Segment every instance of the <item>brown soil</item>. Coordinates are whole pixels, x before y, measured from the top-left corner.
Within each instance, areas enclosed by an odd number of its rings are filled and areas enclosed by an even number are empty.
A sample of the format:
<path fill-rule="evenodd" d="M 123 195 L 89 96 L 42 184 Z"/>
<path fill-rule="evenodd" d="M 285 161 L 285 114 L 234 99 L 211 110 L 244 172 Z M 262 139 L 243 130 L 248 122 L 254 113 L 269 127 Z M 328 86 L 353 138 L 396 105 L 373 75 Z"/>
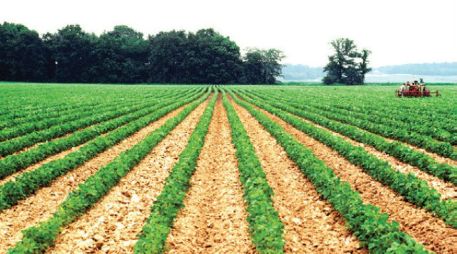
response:
<path fill-rule="evenodd" d="M 247 214 L 243 198 L 243 192 L 238 173 L 234 147 L 231 142 L 231 132 L 226 113 L 219 98 L 216 105 L 215 110 L 203 148 L 198 160 L 196 170 L 190 181 L 191 185 L 184 202 L 185 207 L 181 210 L 176 219 L 172 230 L 167 240 L 168 253 L 255 253 L 255 248 L 251 241 L 247 219 Z"/>
<path fill-rule="evenodd" d="M 136 166 L 112 188 L 108 194 L 77 220 L 66 227 L 58 237 L 54 246 L 47 252 L 54 253 L 132 253 L 137 237 L 150 213 L 150 208 L 162 189 L 164 182 L 170 171 L 178 160 L 180 154 L 185 147 L 191 134 L 208 103 L 208 100 L 198 107 L 163 140 Z"/>
<path fill-rule="evenodd" d="M 353 145 L 361 147 L 368 152 L 372 154 L 378 158 L 386 161 L 395 169 L 405 174 L 410 173 L 423 180 L 427 182 L 429 186 L 437 190 L 441 195 L 443 200 L 446 199 L 457 199 L 457 186 L 451 183 L 429 174 L 423 171 L 416 167 L 410 165 L 406 163 L 400 161 L 394 157 L 387 154 L 383 152 L 377 150 L 373 147 L 363 143 L 358 142 L 331 130 L 324 127 L 316 124 L 306 119 L 300 118 L 304 121 L 318 128 L 323 129 L 330 132 L 334 135 L 338 136 L 349 142 Z"/>
<path fill-rule="evenodd" d="M 81 166 L 56 179 L 48 186 L 40 189 L 33 195 L 15 205 L 9 209 L 0 212 L 0 249 L 0 253 L 4 252 L 11 247 L 22 238 L 21 230 L 33 225 L 50 217 L 56 210 L 61 202 L 65 199 L 67 195 L 101 167 L 107 164 L 122 152 L 128 149 L 143 139 L 150 133 L 165 123 L 165 121 L 178 114 L 184 107 L 171 112 L 162 118 L 156 121 L 102 153 L 87 162 Z"/>
<path fill-rule="evenodd" d="M 285 151 L 276 141 L 244 108 L 233 103 L 246 129 L 266 174 L 268 181 L 274 192 L 273 201 L 276 208 L 285 227 L 285 238 L 286 242 L 285 249 L 286 253 L 367 253 L 366 249 L 361 248 L 358 239 L 346 228 L 344 219 L 339 213 L 335 211 L 329 203 L 322 199 L 312 184 L 303 174 L 294 162 L 289 159 Z"/>
<path fill-rule="evenodd" d="M 457 230 L 445 224 L 442 220 L 404 200 L 400 195 L 373 179 L 360 168 L 353 165 L 339 154 L 330 148 L 306 135 L 285 122 L 279 118 L 263 110 L 261 111 L 265 113 L 272 119 L 281 125 L 288 132 L 295 136 L 297 140 L 312 150 L 316 157 L 325 162 L 325 164 L 333 170 L 338 177 L 347 182 L 357 191 L 360 193 L 364 202 L 380 207 L 382 212 L 388 213 L 391 219 L 399 222 L 400 228 L 425 246 L 429 250 L 439 253 L 457 253 Z"/>

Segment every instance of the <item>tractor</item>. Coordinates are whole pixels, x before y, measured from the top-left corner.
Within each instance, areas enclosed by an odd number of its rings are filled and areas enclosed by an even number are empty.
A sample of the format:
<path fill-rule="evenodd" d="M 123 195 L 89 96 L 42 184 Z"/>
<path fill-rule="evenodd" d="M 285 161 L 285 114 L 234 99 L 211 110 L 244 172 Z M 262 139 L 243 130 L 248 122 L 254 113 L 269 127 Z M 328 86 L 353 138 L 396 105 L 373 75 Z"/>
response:
<path fill-rule="evenodd" d="M 423 84 L 422 79 L 420 84 L 416 81 L 415 81 L 411 84 L 407 83 L 402 85 L 401 88 L 396 90 L 396 95 L 399 97 L 431 97 L 433 93 L 436 97 L 440 96 L 440 94 L 438 90 L 432 92 Z"/>

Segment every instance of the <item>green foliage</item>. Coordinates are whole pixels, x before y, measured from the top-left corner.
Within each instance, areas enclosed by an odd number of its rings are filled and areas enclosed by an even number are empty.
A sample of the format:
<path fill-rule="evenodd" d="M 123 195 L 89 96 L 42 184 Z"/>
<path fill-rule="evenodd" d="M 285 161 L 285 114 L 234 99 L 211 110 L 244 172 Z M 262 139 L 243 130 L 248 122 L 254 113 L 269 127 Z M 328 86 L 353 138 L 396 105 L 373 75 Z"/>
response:
<path fill-rule="evenodd" d="M 256 84 L 272 84 L 276 83 L 276 77 L 280 76 L 282 71 L 282 66 L 279 62 L 285 57 L 281 51 L 274 49 L 265 50 L 255 49 L 250 49 L 246 54 L 244 58 L 243 79 L 241 83 Z"/>
<path fill-rule="evenodd" d="M 262 167 L 247 133 L 235 110 L 224 94 L 223 101 L 224 106 L 227 112 L 228 119 L 232 130 L 232 140 L 236 149 L 236 156 L 238 160 L 238 167 L 240 174 L 240 179 L 243 185 L 244 196 L 247 203 L 248 219 L 251 235 L 257 251 L 260 253 L 284 253 L 283 225 L 276 210 L 274 209 L 272 199 L 273 191 L 269 185 Z"/>
<path fill-rule="evenodd" d="M 150 105 L 146 103 L 142 105 L 134 106 L 115 107 L 114 109 L 98 114 L 92 114 L 86 117 L 67 122 L 63 124 L 54 126 L 50 128 L 39 131 L 29 133 L 20 137 L 2 142 L 0 145 L 0 155 L 4 156 L 13 154 L 13 153 L 37 143 L 59 137 L 77 130 L 83 128 L 108 120 L 117 118 L 123 115 L 143 109 L 147 111 Z"/>
<path fill-rule="evenodd" d="M 322 79 L 325 84 L 333 84 L 335 83 L 351 85 L 364 83 L 365 74 L 372 70 L 368 66 L 368 57 L 371 52 L 365 49 L 358 51 L 354 41 L 346 38 L 340 38 L 330 42 L 335 51 L 334 55 L 329 56 L 329 63 L 324 68 L 324 72 L 327 72 L 326 76 Z"/>
<path fill-rule="evenodd" d="M 59 207 L 52 217 L 45 221 L 24 231 L 22 240 L 14 247 L 7 252 L 10 253 L 43 253 L 47 248 L 53 244 L 62 227 L 70 223 L 80 216 L 96 202 L 101 198 L 114 186 L 158 144 L 162 140 L 200 104 L 209 96 L 209 92 L 207 94 L 189 105 L 175 117 L 167 120 L 164 124 L 133 147 L 123 152 L 111 162 L 98 170 L 95 174 L 91 176 L 76 189 L 69 194 L 67 198 Z M 167 112 L 161 111 L 162 116 L 173 109 L 169 106 Z"/>
<path fill-rule="evenodd" d="M 262 83 L 273 84 L 281 73 L 281 67 L 280 62 L 284 55 L 277 49 L 261 50 L 255 49 L 248 52 L 245 57 L 241 56 L 239 46 L 228 37 L 222 35 L 212 29 L 201 29 L 194 33 L 182 31 L 161 32 L 153 36 L 149 36 L 148 40 L 144 39 L 142 34 L 125 25 L 115 26 L 113 30 L 106 32 L 99 36 L 85 32 L 79 25 L 68 25 L 54 33 L 47 33 L 41 39 L 36 32 L 28 30 L 25 26 L 5 23 L 0 28 L 0 80 L 15 81 L 48 81 L 68 83 L 143 83 L 147 82 L 160 83 L 194 83 L 211 84 L 244 83 L 258 84 Z"/>
<path fill-rule="evenodd" d="M 253 103 L 262 108 L 276 115 L 296 128 L 319 141 L 332 148 L 352 163 L 362 168 L 376 180 L 388 186 L 395 191 L 405 197 L 408 201 L 433 213 L 440 217 L 448 224 L 453 227 L 457 228 L 457 206 L 455 201 L 449 200 L 443 201 L 440 194 L 434 189 L 428 186 L 427 182 L 418 178 L 411 174 L 404 174 L 394 169 L 386 162 L 369 153 L 362 148 L 354 145 L 340 137 L 333 135 L 329 131 L 318 128 L 295 116 L 286 112 L 293 112 L 294 110 L 291 106 L 277 102 L 272 103 L 270 102 L 248 99 Z M 285 112 L 277 107 L 286 108 Z"/>
<path fill-rule="evenodd" d="M 144 82 L 147 78 L 146 66 L 148 55 L 148 42 L 143 38 L 143 34 L 132 29 L 126 26 L 115 26 L 113 30 L 103 34 L 98 38 L 93 54 L 96 61 L 89 64 L 90 67 L 89 72 L 94 79 L 89 82 L 110 83 L 139 83 Z"/>
<path fill-rule="evenodd" d="M 81 119 L 88 119 L 94 116 L 102 117 L 103 115 L 112 111 L 120 111 L 125 108 L 132 109 L 132 111 L 138 109 L 140 105 L 144 105 L 145 104 L 140 102 L 136 103 L 132 103 L 130 100 L 129 102 L 112 105 L 94 105 L 90 107 L 83 107 L 82 109 L 76 106 L 75 105 L 75 110 L 71 110 L 70 114 L 66 114 L 62 117 L 50 118 L 44 119 L 40 121 L 36 121 L 32 122 L 28 121 L 22 124 L 17 124 L 12 128 L 6 128 L 0 130 L 0 142 L 10 139 L 25 135 L 29 133 L 44 130 L 55 126 L 60 124 L 61 125 L 74 122 Z"/>
<path fill-rule="evenodd" d="M 43 81 L 47 80 L 48 76 L 47 68 L 49 60 L 49 53 L 45 45 L 39 36 L 37 32 L 33 31 L 22 25 L 4 22 L 3 24 L 0 24 L 0 80 L 5 81 Z"/>
<path fill-rule="evenodd" d="M 354 191 L 347 182 L 344 182 L 335 175 L 333 171 L 324 164 L 321 160 L 317 159 L 311 151 L 300 143 L 290 134 L 285 131 L 281 126 L 270 119 L 264 114 L 249 104 L 233 96 L 236 102 L 248 110 L 254 118 L 262 124 L 276 139 L 285 150 L 288 155 L 298 166 L 305 175 L 313 184 L 321 195 L 331 203 L 334 208 L 346 219 L 349 227 L 364 245 L 368 248 L 371 253 L 427 253 L 423 246 L 414 241 L 410 236 L 400 231 L 398 223 L 394 222 L 389 222 L 387 215 L 379 212 L 379 208 L 371 205 L 364 204 L 358 192 Z M 274 109 L 259 100 L 253 100 L 243 96 L 247 100 L 270 111 Z"/>
<path fill-rule="evenodd" d="M 196 167 L 198 158 L 205 141 L 205 137 L 208 131 L 214 109 L 218 94 L 216 92 L 207 107 L 190 137 L 187 145 L 180 155 L 178 161 L 174 166 L 166 180 L 163 189 L 152 206 L 150 215 L 142 230 L 138 241 L 135 246 L 134 253 L 163 253 L 166 240 L 177 214 L 183 206 L 184 199 L 189 186 L 190 179 Z"/>
<path fill-rule="evenodd" d="M 149 81 L 156 83 L 211 83 L 220 84 L 237 82 L 241 72 L 242 63 L 240 57 L 240 50 L 236 43 L 216 32 L 212 29 L 203 29 L 193 33 L 188 33 L 181 31 L 162 32 L 149 38 L 150 44 L 149 69 L 152 74 Z"/>
<path fill-rule="evenodd" d="M 196 100 L 201 94 L 194 95 L 172 104 L 168 101 L 151 108 L 151 112 L 141 114 L 132 118 L 125 118 L 120 120 L 128 124 L 113 131 L 104 136 L 99 136 L 102 133 L 92 130 L 92 132 L 76 135 L 75 137 L 77 141 L 86 138 L 88 134 L 93 138 L 95 134 L 98 137 L 86 144 L 76 151 L 70 153 L 63 158 L 49 162 L 32 171 L 26 172 L 20 175 L 13 180 L 6 183 L 0 186 L 0 211 L 8 208 L 32 194 L 40 188 L 47 185 L 56 178 L 81 165 L 85 162 L 131 135 L 147 125 L 163 116 L 169 112 L 193 100 Z M 5 175 L 13 173 L 10 167 L 16 161 L 5 160 L 1 173 Z M 119 122 L 112 122 L 109 128 L 113 129 L 119 126 Z M 36 157 L 42 157 L 39 153 Z M 42 152 L 42 150 L 37 150 L 37 152 Z M 59 146 L 58 142 L 55 146 Z M 50 150 L 51 154 L 54 151 Z M 133 119 L 140 118 L 137 120 Z"/>
<path fill-rule="evenodd" d="M 135 112 L 135 111 L 103 123 L 98 124 L 82 130 L 78 130 L 66 137 L 44 143 L 20 153 L 10 155 L 0 160 L 0 179 L 42 160 L 49 156 L 81 144 L 128 123 L 137 119 L 153 113 L 157 110 L 168 105 L 172 102 L 179 99 L 185 99 L 185 97 L 195 96 L 195 93 L 191 93 L 178 96 L 174 96 L 168 100 L 163 101 L 165 102 L 151 104 L 147 103 L 144 108 Z"/>
<path fill-rule="evenodd" d="M 272 94 L 268 96 L 257 95 L 257 97 L 270 101 L 283 101 L 289 106 L 284 106 L 281 104 L 273 104 L 274 106 L 314 122 L 342 134 L 355 140 L 372 146 L 378 150 L 386 153 L 406 163 L 413 165 L 426 172 L 444 180 L 451 182 L 457 186 L 457 168 L 444 163 L 438 163 L 433 158 L 426 154 L 417 151 L 399 142 L 390 142 L 379 136 L 370 132 L 358 128 L 350 125 L 356 123 L 365 116 L 359 114 L 356 118 L 348 116 L 338 111 L 334 113 L 328 108 L 321 110 L 308 106 L 313 104 L 308 101 L 306 105 L 298 100 L 280 98 Z M 390 122 L 386 115 L 383 122 Z M 408 126 L 410 128 L 416 126 L 410 123 Z M 339 122 L 331 119 L 337 119 L 341 121 Z M 421 130 L 427 130 L 422 126 Z M 431 130 L 437 130 L 432 127 Z"/>
<path fill-rule="evenodd" d="M 456 136 L 445 132 L 438 132 L 433 128 L 427 130 L 422 124 L 409 124 L 399 123 L 391 120 L 387 117 L 377 117 L 373 115 L 360 114 L 337 109 L 327 105 L 321 105 L 315 106 L 322 110 L 311 109 L 314 108 L 304 105 L 307 108 L 333 119 L 356 126 L 369 131 L 389 138 L 393 138 L 425 149 L 425 150 L 453 159 L 457 159 L 457 150 L 453 146 L 456 142 Z M 437 135 L 445 135 L 438 138 L 439 139 L 443 139 L 446 141 L 438 141 L 432 137 Z"/>
<path fill-rule="evenodd" d="M 70 82 L 74 83 L 93 82 L 93 78 L 92 73 L 89 72 L 90 67 L 95 61 L 94 51 L 97 43 L 97 38 L 94 34 L 90 34 L 83 31 L 79 25 L 68 25 L 53 34 L 48 33 L 44 35 L 43 40 L 51 54 L 52 60 L 49 67 L 50 73 L 49 80 L 60 82 Z"/>

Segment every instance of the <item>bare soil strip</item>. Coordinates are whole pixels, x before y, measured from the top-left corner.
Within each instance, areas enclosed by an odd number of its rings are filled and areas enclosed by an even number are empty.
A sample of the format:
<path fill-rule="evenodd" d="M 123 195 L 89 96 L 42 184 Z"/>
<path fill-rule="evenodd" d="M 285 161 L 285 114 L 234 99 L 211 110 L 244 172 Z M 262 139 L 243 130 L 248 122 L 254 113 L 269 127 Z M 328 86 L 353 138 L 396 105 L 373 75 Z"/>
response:
<path fill-rule="evenodd" d="M 428 249 L 437 253 L 457 253 L 457 230 L 452 228 L 447 225 L 440 219 L 435 217 L 431 214 L 423 209 L 418 208 L 406 201 L 399 195 L 387 187 L 373 179 L 360 168 L 353 165 L 339 154 L 330 148 L 306 135 L 272 114 L 262 110 L 265 113 L 272 119 L 278 123 L 290 133 L 295 136 L 297 140 L 311 149 L 315 155 L 334 171 L 336 175 L 343 180 L 348 182 L 354 189 L 360 193 L 364 202 L 380 207 L 382 212 L 388 213 L 391 219 L 400 223 L 400 229 L 409 234 Z"/>
<path fill-rule="evenodd" d="M 208 100 L 199 106 L 163 140 L 135 167 L 102 199 L 76 221 L 67 226 L 57 238 L 55 246 L 48 250 L 49 253 L 93 253 L 97 252 L 108 253 L 132 253 L 137 237 L 150 213 L 150 208 L 162 189 L 165 180 L 173 166 L 178 160 L 180 154 L 185 147 L 192 132 L 196 126 L 208 103 Z"/>
<path fill-rule="evenodd" d="M 329 203 L 322 199 L 313 186 L 300 171 L 293 161 L 288 158 L 286 153 L 271 135 L 243 108 L 231 101 L 237 111 L 241 120 L 245 126 L 249 136 L 264 169 L 269 183 L 274 192 L 273 200 L 274 206 L 278 212 L 285 227 L 285 252 L 290 253 L 367 253 L 366 249 L 361 248 L 358 239 L 346 228 L 344 219 L 339 213 L 335 211 Z"/>
<path fill-rule="evenodd" d="M 400 161 L 394 157 L 387 154 L 383 152 L 378 151 L 373 147 L 363 143 L 353 140 L 346 136 L 340 134 L 322 126 L 316 124 L 306 119 L 300 118 L 304 121 L 318 128 L 323 129 L 332 133 L 332 134 L 340 137 L 351 143 L 353 145 L 361 147 L 378 158 L 386 161 L 396 170 L 406 174 L 410 173 L 423 180 L 427 182 L 430 186 L 438 191 L 442 195 L 442 199 L 457 199 L 457 186 L 425 172 L 416 167 Z"/>
<path fill-rule="evenodd" d="M 185 207 L 181 210 L 176 219 L 172 230 L 167 240 L 168 253 L 255 253 L 255 248 L 251 241 L 247 219 L 246 207 L 244 203 L 242 186 L 240 181 L 235 154 L 235 149 L 231 142 L 231 132 L 226 113 L 223 107 L 221 98 L 218 98 L 214 113 L 205 142 L 198 160 L 196 170 L 190 181 L 191 185 L 184 201 Z"/>
<path fill-rule="evenodd" d="M 11 247 L 22 238 L 21 230 L 47 219 L 54 213 L 59 205 L 66 197 L 69 193 L 101 167 L 107 164 L 121 153 L 134 145 L 143 139 L 150 133 L 165 123 L 165 121 L 177 115 L 185 106 L 171 112 L 162 118 L 152 123 L 101 154 L 90 160 L 81 166 L 54 180 L 49 186 L 39 189 L 35 194 L 20 202 L 16 205 L 0 213 L 0 253 L 4 252 Z"/>

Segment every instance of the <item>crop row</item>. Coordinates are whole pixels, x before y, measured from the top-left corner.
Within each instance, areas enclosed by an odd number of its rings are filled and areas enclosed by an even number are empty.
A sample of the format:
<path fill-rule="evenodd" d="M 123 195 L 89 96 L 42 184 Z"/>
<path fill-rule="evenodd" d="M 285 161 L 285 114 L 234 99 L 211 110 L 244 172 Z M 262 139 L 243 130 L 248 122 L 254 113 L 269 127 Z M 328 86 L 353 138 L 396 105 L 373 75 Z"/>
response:
<path fill-rule="evenodd" d="M 384 107 L 382 111 L 380 111 L 375 108 L 368 106 L 364 107 L 352 105 L 333 105 L 337 108 L 345 109 L 345 110 L 363 113 L 365 112 L 369 112 L 374 115 L 381 117 L 393 119 L 405 123 L 410 123 L 416 125 L 421 125 L 426 130 L 434 129 L 444 134 L 437 134 L 446 136 L 448 132 L 449 133 L 457 133 L 457 124 L 449 119 L 445 119 L 434 116 L 424 116 L 424 114 L 412 114 L 408 111 L 403 110 L 394 108 L 388 108 Z"/>
<path fill-rule="evenodd" d="M 363 245 L 367 247 L 371 253 L 427 253 L 422 245 L 413 240 L 410 236 L 401 231 L 397 222 L 389 222 L 388 215 L 379 212 L 379 208 L 368 204 L 364 204 L 359 193 L 353 190 L 348 183 L 343 181 L 337 177 L 333 171 L 324 164 L 321 160 L 317 159 L 311 151 L 299 142 L 290 134 L 285 131 L 280 125 L 269 118 L 263 113 L 244 101 L 241 100 L 231 94 L 236 102 L 250 112 L 253 117 L 263 125 L 285 150 L 289 158 L 295 162 L 303 173 L 313 184 L 319 193 L 332 204 L 333 208 L 339 212 L 345 219 L 350 230 L 356 235 Z"/>
<path fill-rule="evenodd" d="M 75 108 L 75 106 L 86 107 L 94 106 L 98 104 L 98 101 L 94 101 L 86 102 L 84 101 L 80 103 L 68 104 L 61 104 L 61 102 L 55 102 L 51 105 L 48 105 L 42 101 L 42 105 L 35 107 L 27 107 L 22 104 L 21 108 L 19 104 L 9 109 L 5 107 L 1 107 L 3 114 L 0 115 L 0 119 L 1 121 L 18 118 L 21 118 L 29 116 L 41 114 L 45 114 L 49 112 L 58 111 L 63 111 Z"/>
<path fill-rule="evenodd" d="M 264 101 L 252 99 L 244 96 L 243 98 L 261 108 L 279 117 L 296 128 L 333 149 L 353 164 L 359 166 L 372 177 L 376 180 L 388 186 L 393 190 L 405 197 L 406 200 L 435 214 L 443 219 L 446 223 L 457 229 L 457 204 L 451 200 L 442 201 L 439 193 L 434 189 L 428 186 L 427 182 L 424 181 L 411 174 L 404 174 L 392 168 L 387 162 L 382 160 L 371 154 L 361 147 L 355 146 L 342 138 L 334 135 L 330 132 L 326 130 L 318 128 L 294 115 L 287 113 L 290 109 L 284 111 L 273 106 L 281 103 L 271 103 Z M 293 108 L 285 104 L 282 104 L 281 108 Z"/>
<path fill-rule="evenodd" d="M 25 168 L 54 154 L 79 145 L 128 123 L 139 118 L 152 113 L 156 110 L 166 106 L 186 96 L 193 96 L 199 92 L 193 92 L 188 95 L 179 95 L 152 106 L 139 111 L 124 115 L 118 118 L 101 123 L 82 130 L 77 131 L 66 137 L 58 139 L 38 145 L 38 146 L 18 154 L 8 156 L 0 160 L 0 179 L 17 171 Z"/>
<path fill-rule="evenodd" d="M 326 93 L 325 97 L 320 94 L 304 94 L 294 89 L 294 94 L 283 91 L 284 97 L 305 98 L 307 99 L 299 99 L 303 102 L 306 101 L 306 104 L 327 105 L 333 108 L 344 109 L 353 112 L 368 113 L 387 119 L 393 119 L 405 123 L 422 126 L 423 130 L 434 129 L 440 132 L 444 135 L 448 133 L 457 133 L 457 122 L 455 118 L 455 111 L 452 113 L 455 107 L 451 104 L 447 104 L 442 100 L 439 101 L 439 107 L 430 101 L 425 101 L 425 105 L 421 103 L 424 101 L 419 101 L 409 100 L 406 104 L 404 100 L 400 101 L 378 97 L 367 96 L 366 98 L 362 97 L 354 97 L 354 91 L 351 92 L 349 98 L 341 98 L 341 93 L 337 96 Z M 446 110 L 444 114 L 436 113 L 440 110 Z M 412 106 L 408 107 L 411 102 Z"/>
<path fill-rule="evenodd" d="M 245 129 L 235 110 L 224 93 L 223 102 L 224 106 L 227 112 L 228 120 L 232 130 L 231 134 L 233 143 L 236 149 L 236 155 L 238 162 L 238 168 L 240 175 L 240 180 L 243 185 L 244 197 L 247 203 L 248 219 L 252 239 L 258 253 L 283 253 L 284 245 L 283 233 L 284 227 L 277 212 L 274 208 L 272 198 L 273 192 L 268 183 L 265 173 L 257 156 L 255 150 Z"/>
<path fill-rule="evenodd" d="M 0 130 L 0 142 L 6 140 L 11 139 L 33 132 L 44 130 L 56 125 L 70 123 L 77 120 L 82 119 L 89 117 L 93 117 L 98 115 L 102 115 L 103 113 L 128 107 L 132 107 L 132 108 L 140 106 L 144 104 L 144 102 L 138 102 L 136 103 L 130 102 L 126 103 L 122 103 L 114 105 L 112 104 L 105 105 L 105 104 L 89 108 L 81 108 L 70 111 L 68 114 L 58 117 L 54 118 L 50 118 L 39 121 L 30 121 L 13 127 Z M 158 98 L 154 100 L 148 100 L 148 105 L 152 102 L 156 102 Z"/>
<path fill-rule="evenodd" d="M 163 253 L 165 247 L 165 243 L 174 221 L 179 211 L 183 206 L 185 196 L 190 185 L 189 181 L 195 170 L 201 150 L 205 142 L 205 138 L 208 131 L 215 105 L 218 96 L 216 91 L 191 135 L 185 148 L 179 156 L 179 160 L 174 166 L 169 175 L 165 180 L 165 184 L 161 192 L 152 206 L 150 215 L 142 229 L 135 247 L 135 253 Z"/>
<path fill-rule="evenodd" d="M 41 115 L 39 114 L 32 117 L 18 118 L 10 119 L 0 124 L 3 127 L 0 131 L 0 140 L 2 141 L 8 139 L 34 131 L 45 129 L 57 124 L 63 123 L 81 118 L 113 109 L 128 106 L 139 105 L 144 102 L 146 98 L 142 99 L 136 99 L 122 100 L 113 104 L 113 101 L 100 102 L 95 105 L 81 106 L 77 104 L 72 108 L 62 111 L 63 110 L 53 111 L 48 114 Z M 153 96 L 154 97 L 146 100 L 149 102 L 162 100 L 174 96 L 174 94 L 169 92 L 164 91 Z"/>
<path fill-rule="evenodd" d="M 20 150 L 33 145 L 39 142 L 45 141 L 65 135 L 79 129 L 87 127 L 91 125 L 115 118 L 125 114 L 133 112 L 147 108 L 155 104 L 155 101 L 151 102 L 147 102 L 137 106 L 130 107 L 125 105 L 111 110 L 73 121 L 46 129 L 41 131 L 33 132 L 23 136 L 0 143 L 0 155 L 4 156 L 9 155 Z"/>
<path fill-rule="evenodd" d="M 5 114 L 0 117 L 0 129 L 11 127 L 30 122 L 39 121 L 37 120 L 47 119 L 64 115 L 69 113 L 66 112 L 71 112 L 78 109 L 82 109 L 83 110 L 92 108 L 101 104 L 96 102 L 92 102 L 90 103 L 84 103 L 72 105 L 61 105 L 61 107 L 54 111 L 44 113 L 38 112 L 31 112 L 28 114 L 22 113 L 24 114 L 20 116 L 9 114 Z"/>
<path fill-rule="evenodd" d="M 45 101 L 41 101 L 42 105 L 36 109 L 27 109 L 24 105 L 16 107 L 15 110 L 6 113 L 0 116 L 0 127 L 4 126 L 5 122 L 13 121 L 17 121 L 22 122 L 29 118 L 35 119 L 36 118 L 41 119 L 45 119 L 41 116 L 46 116 L 49 114 L 62 112 L 63 113 L 79 108 L 88 108 L 96 106 L 100 104 L 100 100 L 96 100 L 90 99 L 89 101 L 85 101 L 83 98 L 81 102 L 76 102 L 71 104 L 57 99 L 57 104 L 51 105 L 46 105 Z M 3 107 L 2 110 L 6 110 Z"/>
<path fill-rule="evenodd" d="M 0 186 L 0 211 L 10 207 L 15 204 L 20 200 L 26 198 L 40 188 L 48 184 L 56 178 L 81 165 L 85 162 L 134 133 L 173 110 L 200 97 L 202 95 L 197 95 L 179 101 L 157 110 L 152 113 L 115 130 L 104 136 L 100 136 L 89 142 L 76 151 L 72 152 L 61 159 L 55 160 L 45 164 L 35 170 L 21 174 L 13 180 L 6 183 Z"/>
<path fill-rule="evenodd" d="M 279 103 L 272 103 L 272 105 L 288 112 L 304 118 L 341 134 L 355 140 L 374 147 L 376 149 L 392 156 L 404 162 L 417 167 L 425 172 L 433 175 L 439 178 L 457 185 L 457 168 L 453 166 L 443 163 L 438 163 L 431 157 L 423 153 L 409 147 L 399 142 L 390 142 L 382 137 L 355 127 L 351 125 L 332 120 L 328 118 L 324 117 L 322 113 L 314 113 L 301 105 L 297 103 L 286 103 L 287 107 Z M 271 97 L 256 96 L 259 98 L 263 98 L 269 101 L 273 101 Z M 255 96 L 252 93 L 248 93 L 251 97 Z"/>
<path fill-rule="evenodd" d="M 93 109 L 91 108 L 107 105 L 113 105 L 113 100 L 110 98 L 100 101 L 100 99 L 94 101 L 86 102 L 81 103 L 81 102 L 70 104 L 60 104 L 56 106 L 52 107 L 45 107 L 35 111 L 27 111 L 22 108 L 16 110 L 17 112 L 4 115 L 0 116 L 0 129 L 11 127 L 16 127 L 21 124 L 25 124 L 42 120 L 47 120 L 53 118 L 69 115 L 82 111 Z M 128 99 L 123 99 L 117 100 L 115 104 L 120 105 L 144 101 L 152 97 L 152 99 L 157 99 L 160 97 L 165 97 L 173 94 L 166 90 L 160 90 L 152 95 L 148 94 L 145 95 L 140 98 Z"/>
<path fill-rule="evenodd" d="M 454 145 L 457 144 L 457 135 L 454 135 L 446 130 L 438 129 L 433 126 L 428 125 L 428 126 L 423 123 L 406 123 L 402 121 L 391 119 L 393 118 L 389 116 L 396 114 L 390 110 L 383 110 L 389 115 L 384 115 L 380 116 L 376 115 L 376 111 L 356 112 L 327 105 L 306 103 L 308 105 L 323 110 L 323 111 L 332 112 L 336 114 L 349 116 L 354 118 L 361 119 L 375 123 L 392 127 L 393 128 L 398 128 L 406 130 L 410 132 L 414 132 L 421 135 L 426 135 L 431 137 L 436 140 L 449 143 Z"/>
<path fill-rule="evenodd" d="M 113 187 L 157 145 L 162 140 L 200 104 L 209 96 L 209 92 L 207 94 L 189 105 L 176 116 L 168 120 L 160 127 L 131 148 L 123 152 L 111 162 L 98 170 L 95 174 L 91 176 L 83 183 L 70 193 L 66 200 L 62 203 L 52 217 L 45 221 L 37 225 L 23 231 L 23 239 L 7 253 L 42 253 L 53 244 L 62 227 L 69 224 L 95 204 L 99 200 Z M 173 109 L 169 106 L 168 111 Z M 162 110 L 164 116 L 166 111 Z"/>
<path fill-rule="evenodd" d="M 388 138 L 392 138 L 426 149 L 426 150 L 452 159 L 457 160 L 457 151 L 450 143 L 437 141 L 427 136 L 411 132 L 407 129 L 401 129 L 365 120 L 347 115 L 332 113 L 324 110 L 320 110 L 302 103 L 301 106 L 312 112 L 315 112 L 329 118 L 345 123 L 353 125 Z"/>
<path fill-rule="evenodd" d="M 122 88 L 118 89 L 106 89 L 106 86 L 93 86 L 89 87 L 85 86 L 57 86 L 40 85 L 36 86 L 17 86 L 8 91 L 8 89 L 3 88 L 2 90 L 5 94 L 7 96 L 0 106 L 6 114 L 17 114 L 17 116 L 33 113 L 44 113 L 50 110 L 54 111 L 57 109 L 63 110 L 69 106 L 71 107 L 76 104 L 85 105 L 107 100 L 112 100 L 113 98 L 124 98 Z M 129 88 L 129 93 L 134 94 L 137 99 L 150 95 L 150 92 L 146 93 L 142 92 L 136 93 L 134 88 Z M 93 94 L 97 94 L 98 96 L 94 98 Z M 166 89 L 161 89 L 159 90 L 163 91 Z"/>
<path fill-rule="evenodd" d="M 423 119 L 427 119 L 432 122 L 443 120 L 443 121 L 456 124 L 455 114 L 457 113 L 455 110 L 455 104 L 451 96 L 444 96 L 435 100 L 430 98 L 416 99 L 400 99 L 392 98 L 393 93 L 388 93 L 383 89 L 376 93 L 376 89 L 365 87 L 367 88 L 347 88 L 339 89 L 337 93 L 326 92 L 324 97 L 321 93 L 310 94 L 303 90 L 299 93 L 317 102 L 320 101 L 325 104 L 338 105 L 345 104 L 341 102 L 349 102 L 348 105 L 359 105 L 364 107 L 368 107 L 369 111 L 374 111 L 386 108 L 399 110 L 399 113 L 404 115 L 408 114 L 415 117 Z"/>

